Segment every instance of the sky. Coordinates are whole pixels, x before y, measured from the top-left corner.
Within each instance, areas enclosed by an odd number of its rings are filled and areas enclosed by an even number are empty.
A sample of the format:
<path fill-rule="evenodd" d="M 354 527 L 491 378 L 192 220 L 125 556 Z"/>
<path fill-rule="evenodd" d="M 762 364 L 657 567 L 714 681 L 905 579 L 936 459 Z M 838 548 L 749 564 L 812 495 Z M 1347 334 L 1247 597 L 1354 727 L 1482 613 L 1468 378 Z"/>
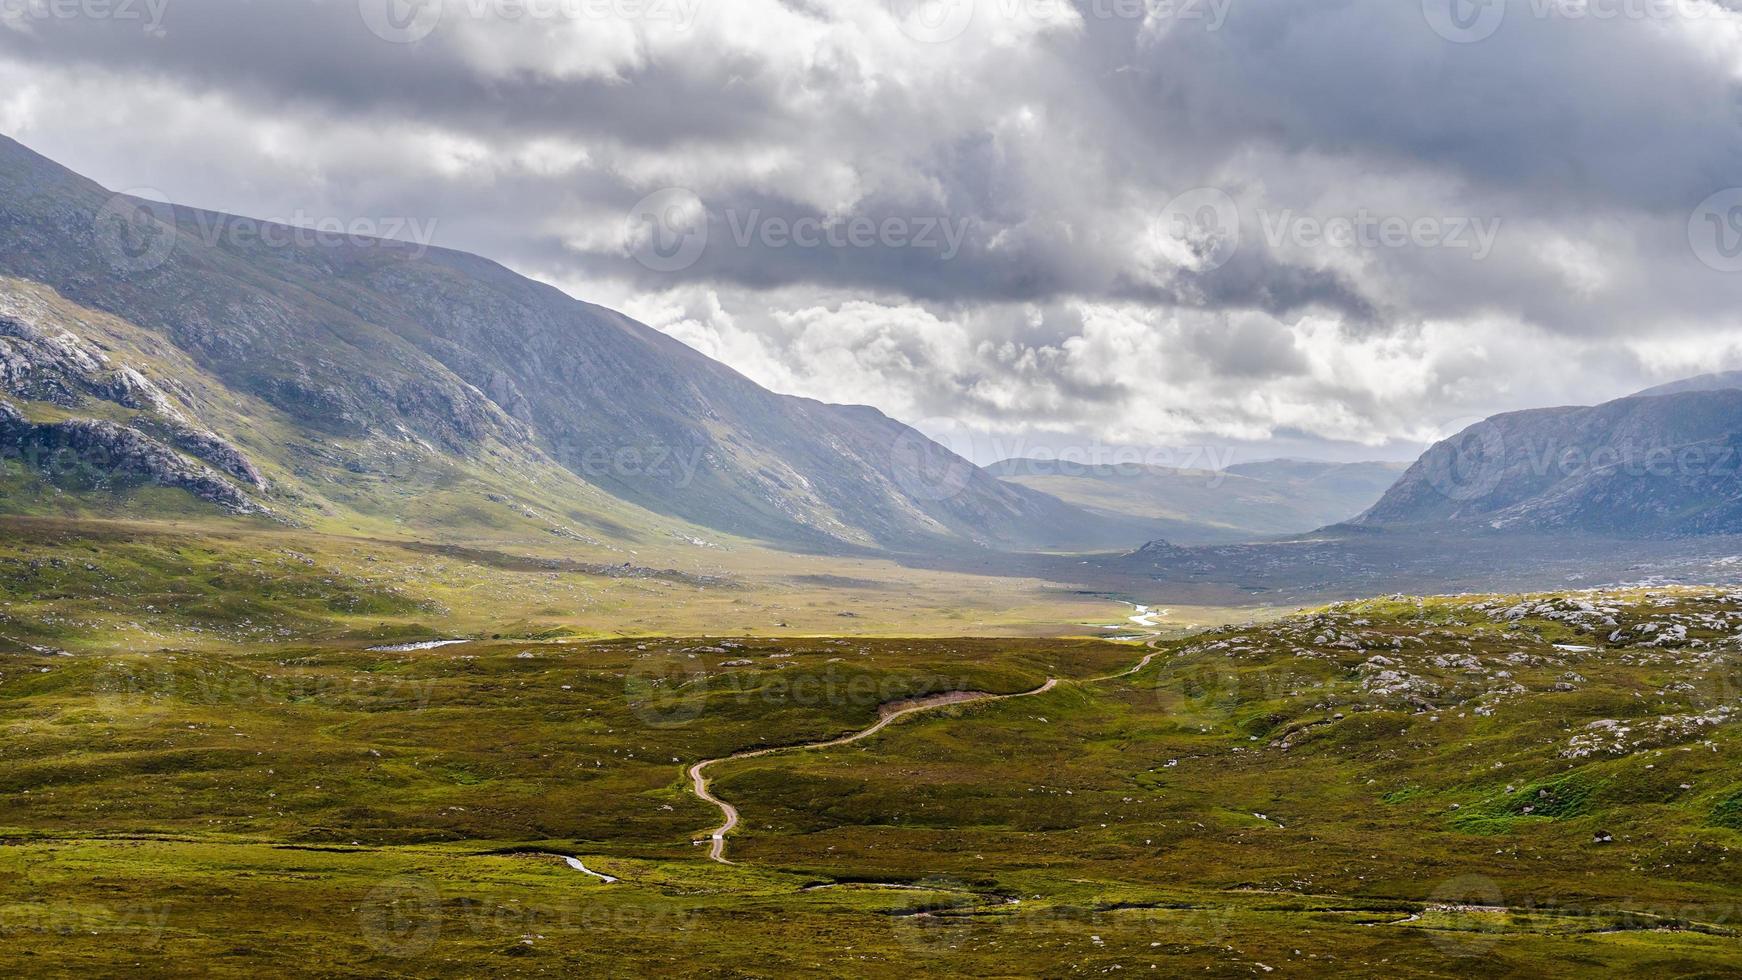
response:
<path fill-rule="evenodd" d="M 651 324 L 782 393 L 877 406 L 982 463 L 1018 454 L 1208 467 L 1272 456 L 1399 459 L 1496 411 L 1600 401 L 1682 376 L 1742 366 L 1742 16 L 1734 0 L 161 0 L 0 0 L 0 131 L 117 191 L 292 223 L 359 222 L 480 254 Z"/>

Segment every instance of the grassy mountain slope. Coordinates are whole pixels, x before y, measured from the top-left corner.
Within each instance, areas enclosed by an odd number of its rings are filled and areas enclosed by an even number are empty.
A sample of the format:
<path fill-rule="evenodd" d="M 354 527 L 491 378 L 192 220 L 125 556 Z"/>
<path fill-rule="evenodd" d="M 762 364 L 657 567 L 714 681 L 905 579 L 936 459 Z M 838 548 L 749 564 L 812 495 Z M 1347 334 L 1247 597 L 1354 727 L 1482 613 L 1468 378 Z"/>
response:
<path fill-rule="evenodd" d="M 296 475 L 302 462 L 287 446 L 332 444 L 344 467 L 366 475 L 386 464 L 466 471 L 492 478 L 495 495 L 566 472 L 558 498 L 612 498 L 678 525 L 807 548 L 1055 544 L 1064 527 L 1109 540 L 1130 540 L 1117 523 L 1083 514 L 1051 498 L 999 482 L 877 410 L 779 396 L 663 335 L 605 309 L 579 302 L 476 256 L 372 239 L 318 241 L 249 219 L 121 198 L 0 137 L 0 273 L 11 296 L 46 284 L 85 318 L 99 314 L 133 326 L 156 359 L 153 386 L 168 391 L 199 388 L 219 441 L 242 443 L 247 433 L 225 427 L 236 415 L 267 416 L 270 431 L 247 447 L 249 464 L 278 474 L 269 487 L 297 498 L 321 493 Z M 94 393 L 73 390 L 57 401 L 77 409 Z M 14 398 L 33 399 L 32 392 L 13 384 Z"/>

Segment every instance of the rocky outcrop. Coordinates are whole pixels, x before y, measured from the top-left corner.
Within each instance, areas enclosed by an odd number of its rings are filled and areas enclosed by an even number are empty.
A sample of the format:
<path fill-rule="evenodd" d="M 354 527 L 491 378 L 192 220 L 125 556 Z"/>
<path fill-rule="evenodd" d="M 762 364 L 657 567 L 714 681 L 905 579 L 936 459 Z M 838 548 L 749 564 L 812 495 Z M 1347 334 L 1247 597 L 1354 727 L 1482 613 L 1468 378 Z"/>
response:
<path fill-rule="evenodd" d="M 94 399 L 139 412 L 135 434 L 157 440 L 201 460 L 259 490 L 267 486 L 259 470 L 237 447 L 195 422 L 159 384 L 134 367 L 118 362 L 43 311 L 10 301 L 0 312 L 0 392 L 33 401 L 46 401 L 67 408 L 77 408 Z"/>
<path fill-rule="evenodd" d="M 168 441 L 178 449 L 212 465 L 228 475 L 244 482 L 255 489 L 264 490 L 267 485 L 263 476 L 257 468 L 238 448 L 210 432 L 187 426 L 169 426 Z"/>
<path fill-rule="evenodd" d="M 1123 557 L 1135 559 L 1149 559 L 1159 561 L 1174 561 L 1189 557 L 1191 553 L 1187 549 L 1177 546 L 1166 540 L 1157 539 L 1146 543 L 1134 551 L 1128 553 Z"/>
<path fill-rule="evenodd" d="M 97 380 L 108 369 L 108 358 L 100 351 L 90 348 L 71 332 L 42 328 L 20 317 L 0 313 L 0 389 L 28 399 L 49 401 L 64 405 L 75 404 L 92 387 L 107 387 Z"/>
<path fill-rule="evenodd" d="M 83 488 L 106 489 L 151 484 L 184 490 L 201 500 L 237 514 L 266 513 L 265 509 L 221 476 L 138 431 L 116 423 L 98 420 L 33 423 L 12 404 L 0 399 L 0 453 L 64 483 Z"/>

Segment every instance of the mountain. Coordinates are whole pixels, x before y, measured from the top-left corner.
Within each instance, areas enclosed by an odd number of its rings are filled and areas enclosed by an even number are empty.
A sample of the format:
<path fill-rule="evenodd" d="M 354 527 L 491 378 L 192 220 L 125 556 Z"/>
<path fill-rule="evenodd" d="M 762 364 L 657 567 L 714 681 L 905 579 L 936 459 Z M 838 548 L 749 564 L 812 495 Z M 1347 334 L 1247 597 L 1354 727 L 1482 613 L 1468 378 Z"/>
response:
<path fill-rule="evenodd" d="M 1685 379 L 1647 389 L 1638 393 L 1634 397 L 1649 397 L 1695 391 L 1711 391 L 1738 388 L 1742 388 L 1742 371 L 1729 371 L 1708 374 Z"/>
<path fill-rule="evenodd" d="M 1001 480 L 1058 497 L 1095 514 L 1143 522 L 1149 536 L 1180 544 L 1224 543 L 1264 536 L 1299 533 L 1348 519 L 1374 504 L 1404 469 L 1404 465 L 1384 462 L 1345 464 L 1297 460 L 1276 460 L 1234 465 L 1222 471 L 1182 469 L 1123 464 L 1095 466 L 1030 459 L 1010 459 L 987 468 Z"/>
<path fill-rule="evenodd" d="M 286 520 L 355 519 L 501 522 L 531 510 L 554 509 L 602 534 L 664 522 L 804 548 L 1030 547 L 1138 540 L 1113 522 L 1025 488 L 1002 483 L 876 409 L 778 395 L 657 331 L 472 255 L 381 239 L 325 236 L 241 217 L 120 197 L 0 136 L 0 390 L 13 401 L 0 419 L 9 453 L 102 459 L 81 488 L 141 485 L 179 488 L 231 511 L 266 511 Z"/>
<path fill-rule="evenodd" d="M 1352 523 L 1365 527 L 1486 525 L 1494 528 L 1585 532 L 1638 537 L 1731 534 L 1742 530 L 1742 390 L 1706 379 L 1696 379 L 1681 386 L 1669 386 L 1592 407 L 1564 407 L 1504 414 L 1485 420 L 1430 448 L 1375 506 Z"/>
<path fill-rule="evenodd" d="M 1230 465 L 1225 469 L 1227 473 L 1294 487 L 1303 491 L 1314 490 L 1337 499 L 1335 505 L 1339 508 L 1346 506 L 1344 499 L 1375 501 L 1393 485 L 1409 464 L 1389 461 L 1375 461 L 1347 463 L 1291 459 L 1272 460 Z M 1352 512 L 1358 512 L 1371 504 L 1363 502 Z"/>

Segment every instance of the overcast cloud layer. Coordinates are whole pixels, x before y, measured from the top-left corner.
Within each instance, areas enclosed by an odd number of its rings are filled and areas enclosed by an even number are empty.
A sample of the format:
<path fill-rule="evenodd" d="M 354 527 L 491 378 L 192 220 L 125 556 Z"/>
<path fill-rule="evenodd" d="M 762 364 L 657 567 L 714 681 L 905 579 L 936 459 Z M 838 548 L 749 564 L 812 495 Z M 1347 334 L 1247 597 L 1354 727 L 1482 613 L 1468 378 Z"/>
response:
<path fill-rule="evenodd" d="M 433 223 L 435 244 L 477 252 L 642 319 L 782 392 L 877 405 L 982 460 L 1049 447 L 1219 447 L 1198 464 L 1282 453 L 1396 458 L 1475 417 L 1515 408 L 1593 402 L 1676 377 L 1742 364 L 1742 15 L 1714 0 L 424 0 L 0 0 L 0 130 L 108 186 L 215 209 L 306 223 L 333 217 Z"/>

